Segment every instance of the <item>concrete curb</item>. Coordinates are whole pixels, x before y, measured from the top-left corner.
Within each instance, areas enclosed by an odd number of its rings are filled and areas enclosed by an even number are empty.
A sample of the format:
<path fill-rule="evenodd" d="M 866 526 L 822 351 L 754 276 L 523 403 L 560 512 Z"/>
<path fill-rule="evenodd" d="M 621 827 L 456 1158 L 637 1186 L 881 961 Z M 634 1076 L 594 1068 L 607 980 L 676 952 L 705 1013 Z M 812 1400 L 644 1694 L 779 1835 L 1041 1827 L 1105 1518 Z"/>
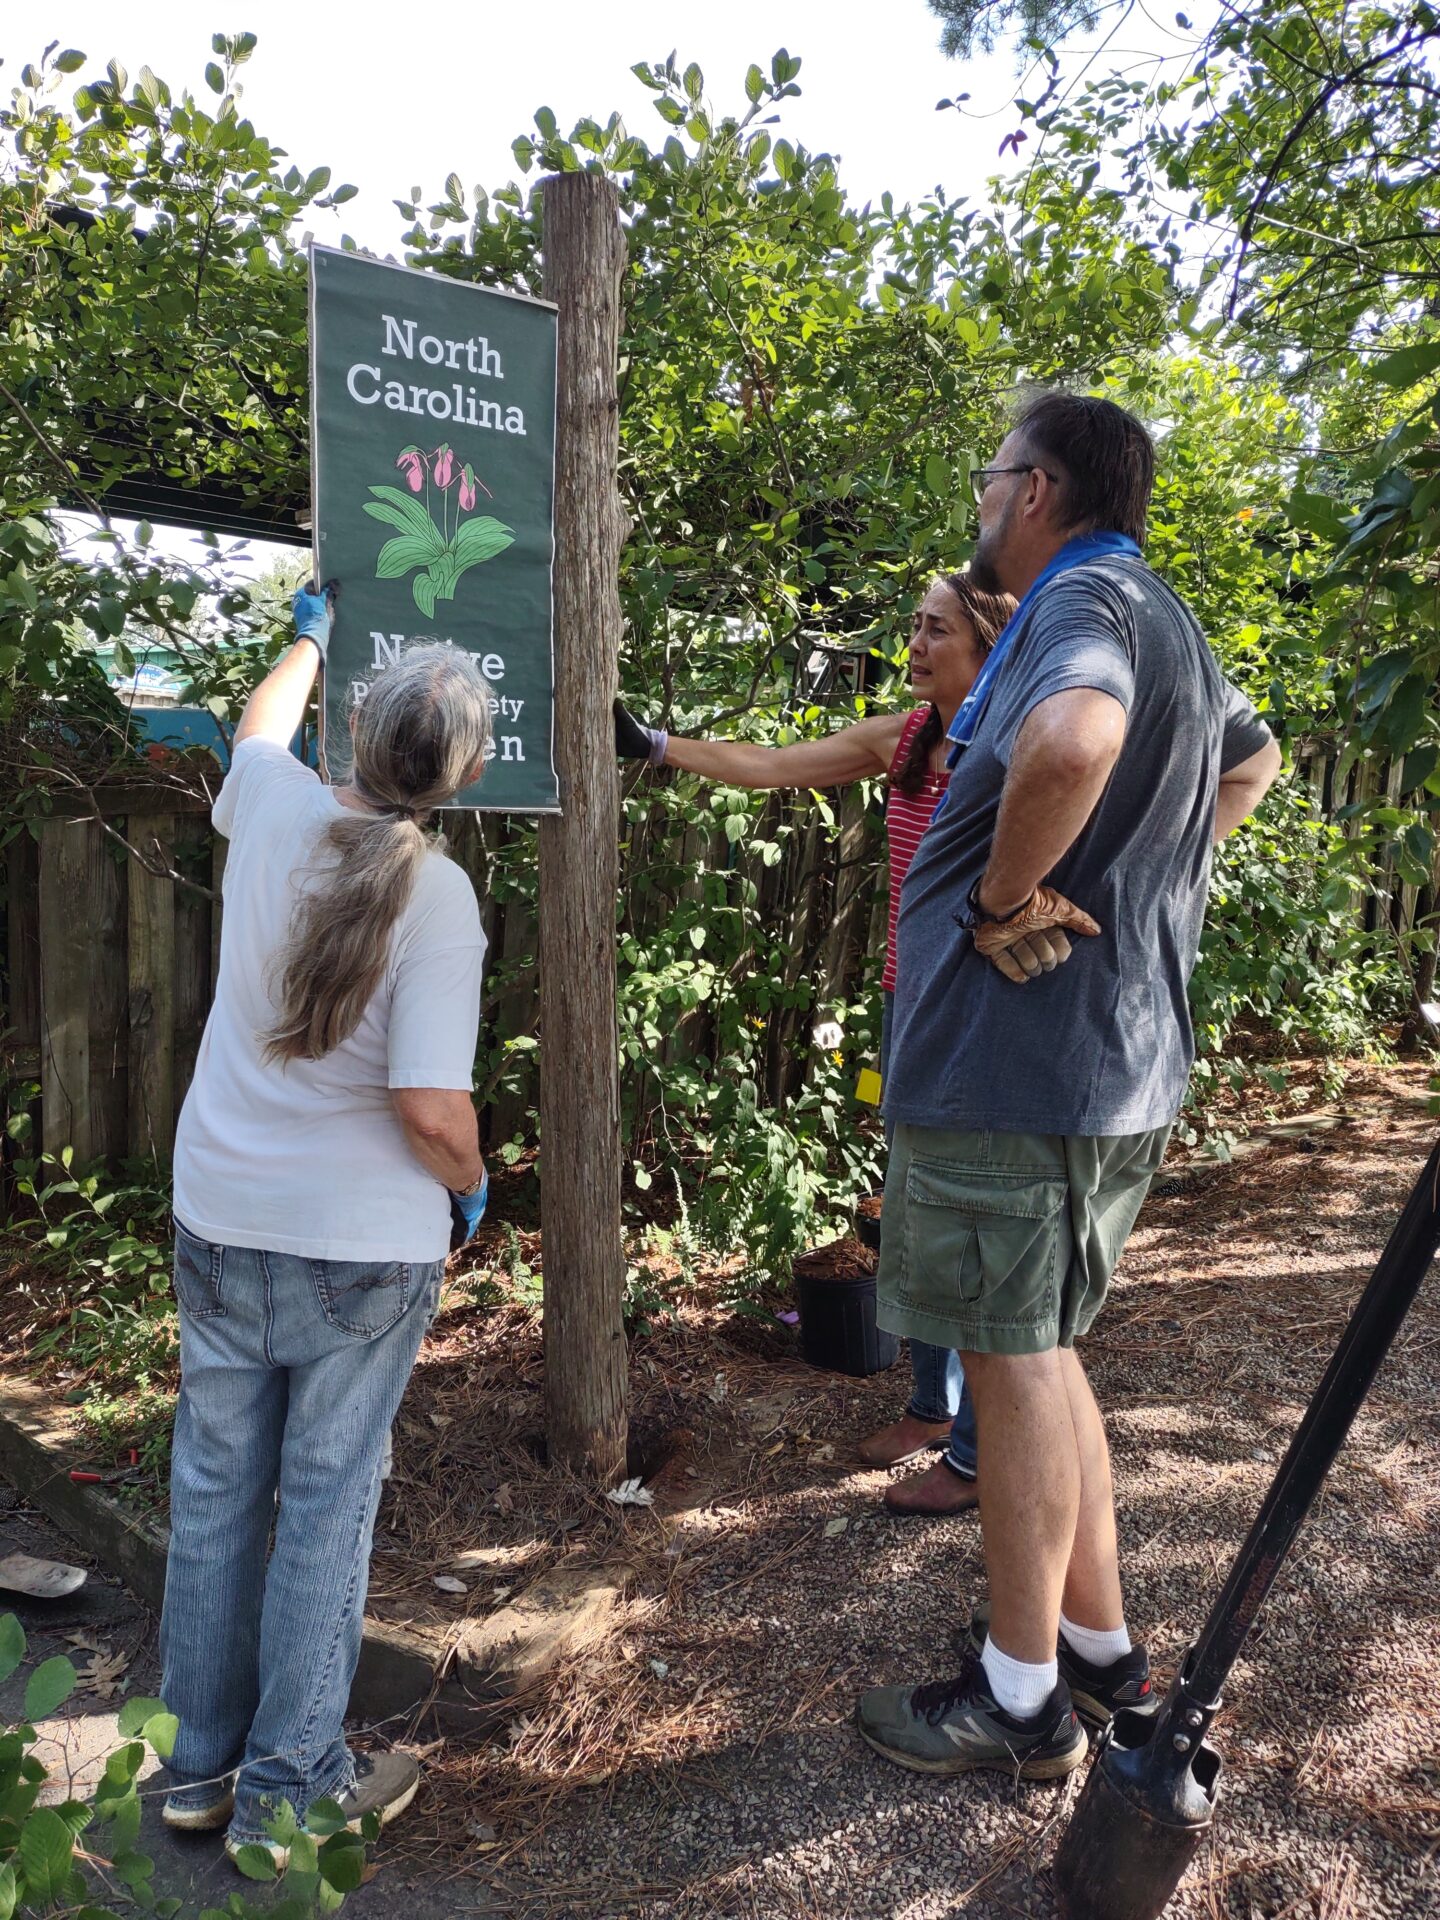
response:
<path fill-rule="evenodd" d="M 624 1590 L 625 1570 L 595 1566 L 556 1569 L 500 1611 L 484 1619 L 457 1619 L 452 1628 L 426 1635 L 368 1619 L 348 1707 L 349 1716 L 374 1722 L 422 1710 L 448 1731 L 479 1737 L 506 1723 L 555 1666 L 607 1632 Z M 157 1613 L 163 1600 L 168 1533 L 163 1527 L 129 1510 L 99 1486 L 73 1483 L 68 1473 L 82 1463 L 73 1451 L 73 1439 L 46 1395 L 28 1383 L 0 1375 L 0 1474 L 108 1572 Z"/>

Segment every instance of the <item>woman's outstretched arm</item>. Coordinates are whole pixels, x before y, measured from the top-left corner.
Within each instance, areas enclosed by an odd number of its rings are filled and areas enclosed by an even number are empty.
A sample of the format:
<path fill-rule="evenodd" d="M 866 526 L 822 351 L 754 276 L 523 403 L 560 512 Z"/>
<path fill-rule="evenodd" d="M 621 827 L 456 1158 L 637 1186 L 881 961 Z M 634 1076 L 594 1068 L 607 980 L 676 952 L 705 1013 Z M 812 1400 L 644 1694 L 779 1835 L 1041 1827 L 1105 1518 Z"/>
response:
<path fill-rule="evenodd" d="M 695 739 L 670 734 L 664 737 L 663 757 L 657 762 L 710 779 L 753 789 L 793 787 L 827 788 L 888 772 L 907 717 L 903 714 L 873 716 L 844 728 L 824 739 L 768 748 L 747 742 Z M 654 758 L 653 753 L 626 749 L 627 738 L 641 737 L 648 743 L 658 738 L 617 705 L 617 748 L 625 758 Z"/>
<path fill-rule="evenodd" d="M 298 637 L 250 696 L 234 735 L 235 746 L 252 736 L 269 740 L 288 748 L 303 718 L 328 643 L 335 593 L 334 583 L 318 593 L 303 587 L 296 590 L 292 603 Z"/>

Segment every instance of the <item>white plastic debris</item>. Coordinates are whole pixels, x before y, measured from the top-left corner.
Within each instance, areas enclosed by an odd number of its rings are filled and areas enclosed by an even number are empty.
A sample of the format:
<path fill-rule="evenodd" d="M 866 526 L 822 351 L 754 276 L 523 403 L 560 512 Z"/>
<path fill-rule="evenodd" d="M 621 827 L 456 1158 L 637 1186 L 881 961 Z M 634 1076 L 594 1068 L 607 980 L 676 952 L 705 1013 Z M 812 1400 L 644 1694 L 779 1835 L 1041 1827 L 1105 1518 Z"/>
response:
<path fill-rule="evenodd" d="M 623 1481 L 617 1486 L 607 1491 L 606 1497 L 608 1501 L 619 1506 L 629 1506 L 646 1507 L 653 1505 L 653 1493 L 645 1487 L 641 1479 L 637 1477 Z"/>

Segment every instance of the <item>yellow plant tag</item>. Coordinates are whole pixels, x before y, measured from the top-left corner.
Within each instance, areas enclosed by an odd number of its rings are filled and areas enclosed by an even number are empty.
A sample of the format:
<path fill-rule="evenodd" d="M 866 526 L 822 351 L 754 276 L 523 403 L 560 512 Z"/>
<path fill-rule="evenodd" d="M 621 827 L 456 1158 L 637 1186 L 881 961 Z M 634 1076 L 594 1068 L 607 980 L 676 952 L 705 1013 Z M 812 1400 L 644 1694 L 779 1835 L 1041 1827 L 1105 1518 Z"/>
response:
<path fill-rule="evenodd" d="M 866 1067 L 859 1074 L 854 1095 L 859 1102 L 875 1106 L 880 1106 L 882 1087 L 881 1076 L 874 1068 Z"/>

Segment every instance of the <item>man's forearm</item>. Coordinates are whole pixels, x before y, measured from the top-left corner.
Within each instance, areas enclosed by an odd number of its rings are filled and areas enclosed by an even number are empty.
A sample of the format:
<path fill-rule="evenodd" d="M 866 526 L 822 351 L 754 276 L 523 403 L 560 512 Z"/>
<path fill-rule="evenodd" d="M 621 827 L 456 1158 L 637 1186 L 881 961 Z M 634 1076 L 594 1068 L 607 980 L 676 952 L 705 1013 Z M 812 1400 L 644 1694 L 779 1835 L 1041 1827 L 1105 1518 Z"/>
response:
<path fill-rule="evenodd" d="M 1085 827 L 1109 779 L 1124 739 L 1124 711 L 1112 697 L 1088 690 L 1054 696 L 1035 709 L 1022 728 L 1011 756 L 990 857 L 979 891 L 980 904 L 990 914 L 1006 918 L 1026 902 L 1073 845 Z"/>
<path fill-rule="evenodd" d="M 1217 845 L 1254 813 L 1266 791 L 1266 785 L 1257 786 L 1251 783 L 1225 782 L 1219 786 L 1216 802 L 1213 838 Z"/>
<path fill-rule="evenodd" d="M 1273 740 L 1221 779 L 1218 787 L 1212 840 L 1218 843 L 1255 812 L 1280 771 L 1282 758 L 1278 744 Z"/>

